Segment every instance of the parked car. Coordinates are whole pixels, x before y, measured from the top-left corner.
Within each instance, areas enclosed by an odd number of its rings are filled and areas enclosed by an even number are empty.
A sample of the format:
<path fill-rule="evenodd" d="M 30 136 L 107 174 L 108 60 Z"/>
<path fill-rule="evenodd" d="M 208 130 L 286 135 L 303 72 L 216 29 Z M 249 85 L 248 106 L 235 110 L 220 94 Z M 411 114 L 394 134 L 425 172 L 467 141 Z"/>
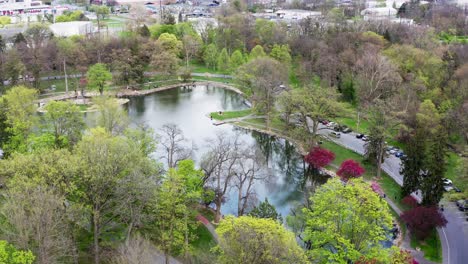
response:
<path fill-rule="evenodd" d="M 399 151 L 395 153 L 395 157 L 400 158 L 404 155 L 404 152 L 403 151 Z"/>
<path fill-rule="evenodd" d="M 461 191 L 460 189 L 454 186 L 453 185 L 453 190 L 458 193 L 462 192 Z"/>
<path fill-rule="evenodd" d="M 387 150 L 388 152 L 392 150 L 393 149 L 395 148 L 392 146 L 387 146 L 386 148 L 386 152 Z"/>
<path fill-rule="evenodd" d="M 369 139 L 367 135 L 365 135 L 361 138 L 363 141 L 367 141 L 365 142 L 369 141 Z"/>
<path fill-rule="evenodd" d="M 453 183 L 450 179 L 444 178 L 443 179 L 443 184 L 446 185 L 452 185 Z"/>
<path fill-rule="evenodd" d="M 341 137 L 341 134 L 338 132 L 333 131 L 328 134 L 332 137 L 339 138 Z"/>
<path fill-rule="evenodd" d="M 356 138 L 361 139 L 364 137 L 364 134 L 356 134 Z"/>
<path fill-rule="evenodd" d="M 468 200 L 460 200 L 456 202 L 457 205 L 460 211 L 468 211 Z"/>
<path fill-rule="evenodd" d="M 401 160 L 405 160 L 409 157 L 405 154 L 404 154 L 400 157 Z"/>
<path fill-rule="evenodd" d="M 344 133 L 348 133 L 352 132 L 352 129 L 348 127 L 343 128 L 342 126 L 342 132 Z"/>
<path fill-rule="evenodd" d="M 337 124 L 334 122 L 329 122 L 327 125 L 327 127 L 332 128 L 336 126 Z"/>
<path fill-rule="evenodd" d="M 448 192 L 454 189 L 452 186 L 448 185 L 444 185 L 443 187 L 446 192 Z"/>

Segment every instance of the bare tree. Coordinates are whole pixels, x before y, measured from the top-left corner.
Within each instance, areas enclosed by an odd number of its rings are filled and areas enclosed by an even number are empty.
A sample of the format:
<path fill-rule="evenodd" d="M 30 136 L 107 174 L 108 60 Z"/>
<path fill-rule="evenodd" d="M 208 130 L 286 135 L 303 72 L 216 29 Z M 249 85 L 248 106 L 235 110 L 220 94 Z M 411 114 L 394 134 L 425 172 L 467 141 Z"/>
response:
<path fill-rule="evenodd" d="M 224 203 L 225 196 L 231 185 L 231 181 L 235 175 L 235 167 L 238 162 L 241 143 L 237 134 L 233 137 L 229 136 L 229 137 L 222 133 L 218 133 L 214 139 L 208 139 L 207 144 L 208 152 L 203 155 L 201 167 L 204 171 L 206 176 L 205 181 L 205 185 L 212 185 L 215 190 L 215 195 L 214 202 L 216 206 L 215 215 L 215 222 L 219 223 L 221 216 L 221 208 L 223 201 Z"/>
<path fill-rule="evenodd" d="M 150 241 L 138 235 L 130 238 L 127 243 L 123 244 L 118 248 L 112 263 L 121 264 L 149 264 L 154 263 L 157 250 L 151 243 Z M 161 257 L 163 257 L 161 253 Z"/>
<path fill-rule="evenodd" d="M 47 187 L 39 185 L 35 185 L 31 182 L 24 184 L 19 184 L 9 189 L 5 196 L 5 200 L 2 207 L 2 217 L 5 221 L 2 228 L 2 236 L 16 245 L 21 248 L 31 249 L 36 256 L 36 263 L 42 264 L 57 263 L 64 261 L 67 263 L 73 262 L 75 251 L 68 219 L 69 215 L 64 205 L 65 201 L 64 197 L 55 193 L 54 191 Z"/>
<path fill-rule="evenodd" d="M 186 63 L 186 67 L 188 67 L 191 59 L 199 50 L 201 45 L 201 41 L 199 38 L 189 35 L 184 35 L 182 39 L 184 56 Z"/>
<path fill-rule="evenodd" d="M 245 147 L 245 149 L 241 150 L 234 173 L 235 177 L 235 186 L 238 192 L 238 216 L 243 216 L 247 209 L 253 206 L 255 202 L 256 194 L 252 187 L 253 187 L 256 181 L 265 179 L 266 175 L 262 170 L 262 165 L 265 161 L 265 158 L 259 149 L 254 146 L 250 145 Z"/>
<path fill-rule="evenodd" d="M 371 104 L 378 99 L 384 99 L 389 96 L 394 92 L 394 88 L 400 84 L 402 80 L 395 65 L 394 65 L 385 57 L 376 53 L 375 51 L 371 50 L 365 52 L 363 56 L 356 64 L 356 69 L 358 76 L 359 88 L 358 92 L 361 103 L 364 107 Z"/>
<path fill-rule="evenodd" d="M 177 125 L 172 123 L 169 123 L 162 126 L 160 130 L 160 142 L 164 150 L 165 154 L 162 158 L 167 160 L 167 164 L 170 169 L 176 167 L 178 162 L 182 160 L 191 158 L 193 149 L 194 147 L 191 148 L 187 147 L 188 141 L 184 136 L 182 131 Z"/>

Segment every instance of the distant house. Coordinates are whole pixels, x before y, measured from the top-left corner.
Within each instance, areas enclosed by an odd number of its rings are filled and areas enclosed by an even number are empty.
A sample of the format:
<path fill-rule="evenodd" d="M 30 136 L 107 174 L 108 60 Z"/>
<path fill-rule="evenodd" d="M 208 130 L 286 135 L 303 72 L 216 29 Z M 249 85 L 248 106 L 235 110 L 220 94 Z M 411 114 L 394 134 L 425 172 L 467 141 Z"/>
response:
<path fill-rule="evenodd" d="M 92 34 L 94 31 L 94 26 L 92 22 L 88 21 L 74 21 L 72 22 L 63 22 L 57 23 L 50 25 L 50 28 L 52 32 L 53 32 L 55 36 L 66 37 L 72 36 L 75 35 L 85 35 Z"/>
<path fill-rule="evenodd" d="M 364 20 L 375 20 L 392 19 L 396 18 L 397 10 L 391 7 L 375 7 L 373 8 L 368 8 L 361 11 L 361 14 L 364 18 Z"/>

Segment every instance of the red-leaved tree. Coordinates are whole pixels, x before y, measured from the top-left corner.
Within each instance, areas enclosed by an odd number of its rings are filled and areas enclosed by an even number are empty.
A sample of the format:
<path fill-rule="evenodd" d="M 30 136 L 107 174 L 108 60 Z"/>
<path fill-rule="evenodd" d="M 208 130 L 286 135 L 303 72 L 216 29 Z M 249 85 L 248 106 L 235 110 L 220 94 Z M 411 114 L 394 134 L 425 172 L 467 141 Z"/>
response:
<path fill-rule="evenodd" d="M 350 178 L 356 178 L 362 175 L 365 171 L 363 167 L 357 162 L 353 160 L 349 159 L 344 161 L 343 161 L 338 171 L 337 170 L 337 174 L 343 181 L 347 181 Z"/>
<path fill-rule="evenodd" d="M 324 149 L 320 147 L 315 147 L 305 156 L 304 160 L 310 165 L 316 169 L 319 169 L 324 167 L 330 164 L 335 158 L 335 154 L 332 152 L 326 149 Z"/>
<path fill-rule="evenodd" d="M 402 213 L 401 218 L 407 225 L 410 230 L 418 239 L 423 240 L 428 237 L 430 233 L 434 228 L 438 227 L 442 227 L 446 225 L 447 221 L 441 212 L 434 206 L 429 207 L 421 206 L 417 206 Z"/>
<path fill-rule="evenodd" d="M 414 208 L 418 206 L 418 202 L 412 195 L 408 195 L 402 199 L 402 202 L 407 205 L 411 208 Z"/>

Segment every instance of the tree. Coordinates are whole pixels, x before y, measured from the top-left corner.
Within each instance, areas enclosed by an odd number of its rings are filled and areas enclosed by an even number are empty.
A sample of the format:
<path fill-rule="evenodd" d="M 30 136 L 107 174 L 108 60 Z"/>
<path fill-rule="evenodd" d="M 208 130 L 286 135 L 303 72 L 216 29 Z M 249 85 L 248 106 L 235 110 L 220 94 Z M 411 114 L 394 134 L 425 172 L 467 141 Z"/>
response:
<path fill-rule="evenodd" d="M 304 160 L 310 165 L 317 169 L 323 168 L 324 167 L 330 164 L 335 158 L 335 154 L 332 152 L 326 149 L 319 147 L 314 147 L 314 148 L 310 150 L 308 154 L 304 157 Z"/>
<path fill-rule="evenodd" d="M 356 178 L 361 176 L 365 171 L 359 163 L 351 159 L 349 159 L 342 162 L 337 172 L 337 174 L 342 180 L 346 182 L 347 181 L 351 178 Z"/>
<path fill-rule="evenodd" d="M 18 51 L 22 54 L 23 62 L 27 69 L 32 75 L 34 79 L 34 88 L 39 89 L 40 80 L 41 80 L 40 75 L 43 70 L 47 69 L 48 65 L 48 58 L 46 50 L 48 44 L 53 35 L 52 32 L 47 25 L 37 23 L 28 27 L 28 29 L 24 33 L 24 42 L 21 42 L 18 46 Z"/>
<path fill-rule="evenodd" d="M 161 158 L 166 159 L 168 168 L 175 168 L 181 160 L 189 159 L 192 155 L 192 149 L 186 146 L 187 142 L 183 134 L 183 132 L 177 125 L 172 123 L 167 123 L 169 124 L 164 124 L 160 130 L 160 142 L 166 155 Z"/>
<path fill-rule="evenodd" d="M 246 148 L 242 149 L 240 153 L 239 152 L 240 157 L 235 167 L 234 171 L 235 177 L 235 185 L 237 189 L 238 193 L 238 216 L 242 216 L 248 208 L 252 206 L 253 201 L 252 200 L 255 196 L 255 192 L 251 189 L 257 181 L 267 178 L 262 171 L 262 166 L 265 160 L 266 160 L 260 150 L 254 146 L 247 146 Z"/>
<path fill-rule="evenodd" d="M 311 241 L 310 256 L 319 263 L 345 263 L 359 260 L 361 256 L 368 258 L 375 258 L 383 262 L 388 258 L 389 254 L 379 242 L 384 240 L 392 222 L 392 218 L 386 203 L 370 188 L 369 184 L 360 179 L 352 179 L 345 183 L 333 177 L 326 183 L 318 188 L 310 199 L 312 205 L 310 209 L 305 209 L 306 219 L 306 239 Z"/>
<path fill-rule="evenodd" d="M 290 65 L 292 60 L 290 53 L 290 49 L 288 45 L 279 45 L 275 44 L 272 49 L 270 53 L 270 56 L 280 62 L 286 65 Z"/>
<path fill-rule="evenodd" d="M 194 194 L 191 190 L 186 189 L 187 178 L 181 175 L 179 172 L 172 168 L 168 172 L 160 187 L 156 193 L 155 199 L 152 210 L 155 217 L 152 228 L 154 231 L 154 236 L 165 256 L 165 263 L 169 264 L 169 258 L 170 254 L 176 254 L 188 251 L 188 235 L 194 224 L 193 220 L 195 217 L 188 206 L 193 202 Z"/>
<path fill-rule="evenodd" d="M 265 200 L 251 210 L 248 215 L 253 217 L 260 218 L 267 218 L 278 221 L 281 223 L 283 221 L 282 218 L 281 214 L 278 213 L 274 205 L 270 204 L 267 198 L 265 198 Z"/>
<path fill-rule="evenodd" d="M 178 56 L 181 50 L 183 43 L 177 39 L 177 37 L 173 34 L 168 33 L 164 33 L 159 36 L 159 37 L 157 41 L 157 44 L 161 45 L 162 49 L 167 52 L 171 53 L 177 56 Z"/>
<path fill-rule="evenodd" d="M 266 114 L 267 128 L 270 124 L 271 115 L 274 110 L 274 105 L 275 99 L 279 94 L 279 93 L 285 89 L 284 83 L 286 83 L 287 77 L 287 72 L 285 66 L 273 59 L 265 57 L 261 57 L 252 60 L 239 68 L 236 74 L 236 78 L 238 82 L 248 88 L 252 90 L 252 98 L 254 103 L 254 107 L 260 112 Z"/>
<path fill-rule="evenodd" d="M 431 231 L 438 227 L 442 227 L 446 225 L 447 221 L 443 215 L 436 206 L 427 207 L 425 206 L 417 206 L 402 213 L 401 218 L 407 225 L 410 230 L 418 239 L 423 240 L 429 236 Z"/>
<path fill-rule="evenodd" d="M 256 263 L 260 264 L 273 263 L 307 263 L 307 259 L 302 249 L 297 245 L 294 235 L 283 227 L 276 221 L 268 218 L 256 218 L 248 216 L 244 216 L 236 218 L 229 216 L 220 223 L 216 231 L 219 236 L 219 243 L 216 249 L 220 254 L 219 259 L 220 263 Z"/>
<path fill-rule="evenodd" d="M 423 200 L 422 201 L 423 204 L 429 206 L 436 206 L 442 198 L 444 190 L 443 177 L 445 174 L 447 167 L 447 137 L 445 129 L 439 127 L 439 130 L 434 134 L 434 138 L 431 140 L 426 158 L 426 162 L 427 173 L 423 178 L 420 185 L 422 193 Z"/>
<path fill-rule="evenodd" d="M 55 143 L 56 147 L 61 148 L 59 147 L 73 146 L 80 140 L 82 131 L 84 129 L 85 125 L 82 114 L 78 106 L 69 102 L 59 101 L 52 101 L 46 105 L 45 110 L 47 111 L 44 116 L 45 122 L 50 129 L 54 133 Z"/>
<path fill-rule="evenodd" d="M 96 13 L 96 18 L 98 26 L 98 31 L 100 34 L 100 29 L 102 26 L 102 20 L 105 19 L 106 16 L 109 15 L 110 11 L 108 7 L 103 5 L 92 5 L 90 8 L 91 11 Z"/>
<path fill-rule="evenodd" d="M 205 49 L 203 55 L 203 59 L 206 65 L 207 66 L 213 68 L 211 69 L 215 69 L 217 65 L 218 52 L 217 48 L 215 44 L 212 43 L 205 47 Z"/>
<path fill-rule="evenodd" d="M 144 79 L 144 68 L 143 61 L 138 55 L 133 53 L 130 49 L 114 49 L 111 54 L 113 71 L 116 71 L 118 75 L 117 76 L 122 83 L 127 85 L 133 83 L 142 83 Z"/>
<path fill-rule="evenodd" d="M 25 251 L 16 249 L 15 247 L 4 240 L 0 240 L 0 263 L 19 264 L 33 264 L 35 258 L 31 251 Z"/>
<path fill-rule="evenodd" d="M 169 75 L 173 75 L 176 73 L 179 66 L 179 58 L 175 54 L 170 52 L 162 51 L 163 52 L 153 54 L 151 58 L 151 65 L 153 69 L 163 74 Z"/>
<path fill-rule="evenodd" d="M 214 223 L 219 223 L 221 216 L 221 207 L 225 199 L 225 196 L 231 185 L 234 174 L 234 168 L 239 158 L 239 151 L 242 144 L 239 140 L 238 135 L 231 137 L 227 137 L 224 134 L 218 133 L 214 139 L 208 140 L 207 145 L 208 151 L 202 155 L 201 167 L 205 173 L 205 180 L 204 178 L 205 185 L 212 183 L 212 187 L 215 191 L 214 203 L 216 206 Z"/>
<path fill-rule="evenodd" d="M 319 128 L 318 127 L 320 119 L 327 119 L 333 117 L 343 111 L 342 104 L 337 101 L 339 95 L 332 89 L 315 86 L 310 87 L 306 87 L 299 89 L 294 89 L 290 91 L 281 93 L 280 97 L 284 97 L 279 102 L 281 105 L 284 114 L 291 115 L 298 112 L 301 124 L 300 129 L 305 131 L 305 136 L 303 133 L 302 137 L 306 139 L 311 135 L 313 141 L 315 140 Z M 284 111 L 284 109 L 294 109 L 294 111 Z M 309 119 L 312 120 L 312 125 L 309 125 Z"/>
<path fill-rule="evenodd" d="M 90 67 L 87 73 L 88 87 L 93 90 L 98 90 L 101 96 L 102 94 L 103 96 L 104 89 L 107 87 L 106 84 L 108 81 L 112 80 L 112 75 L 104 64 L 100 63 L 97 63 Z"/>
<path fill-rule="evenodd" d="M 218 53 L 217 65 L 217 69 L 222 72 L 225 73 L 229 70 L 230 60 L 229 54 L 227 52 L 226 48 L 223 48 L 219 54 Z"/>
<path fill-rule="evenodd" d="M 68 224 L 70 216 L 69 212 L 64 205 L 65 201 L 65 197 L 59 194 L 52 189 L 44 185 L 44 178 L 40 184 L 34 181 L 39 178 L 31 179 L 31 174 L 25 177 L 17 176 L 8 182 L 9 189 L 5 194 L 5 200 L 2 206 L 1 211 L 3 218 L 6 222 L 2 228 L 3 232 L 8 238 L 11 241 L 22 248 L 27 248 L 32 250 L 37 257 L 35 263 L 45 264 L 52 263 L 56 263 L 60 261 L 72 261 L 74 256 L 74 242 L 71 238 L 71 231 Z"/>
<path fill-rule="evenodd" d="M 391 133 L 397 125 L 394 119 L 390 110 L 390 106 L 383 102 L 379 102 L 370 109 L 369 118 L 369 141 L 365 145 L 365 155 L 367 159 L 376 164 L 377 168 L 377 177 L 380 178 L 381 174 L 381 164 L 383 163 L 386 151 L 386 138 L 391 137 Z"/>
<path fill-rule="evenodd" d="M 186 67 L 188 67 L 190 61 L 193 56 L 197 54 L 200 48 L 201 44 L 201 40 L 199 36 L 197 35 L 193 36 L 188 34 L 183 36 L 182 40 L 184 56 L 186 63 Z"/>
<path fill-rule="evenodd" d="M 128 190 L 129 183 L 135 175 L 140 175 L 144 178 L 155 175 L 154 166 L 154 161 L 151 160 L 142 153 L 139 146 L 123 136 L 113 136 L 107 131 L 102 128 L 97 128 L 91 130 L 77 145 L 74 151 L 77 161 L 77 167 L 79 171 L 73 180 L 73 184 L 77 187 L 76 199 L 87 208 L 89 215 L 90 225 L 93 235 L 94 261 L 96 264 L 100 264 L 100 243 L 109 228 L 115 225 L 115 219 L 118 214 L 117 208 L 121 208 L 126 206 L 125 201 L 130 200 L 120 195 L 130 195 L 132 194 L 121 190 Z"/>
<path fill-rule="evenodd" d="M 16 49 L 11 49 L 6 52 L 5 57 L 5 62 L 4 66 L 5 74 L 5 78 L 10 80 L 10 81 L 12 85 L 16 85 L 19 79 L 19 77 L 23 75 L 26 69 L 25 65 L 24 65 L 18 52 Z"/>
<path fill-rule="evenodd" d="M 416 129 L 414 134 L 409 140 L 407 144 L 405 150 L 405 154 L 408 156 L 402 161 L 402 165 L 400 173 L 403 175 L 403 181 L 402 192 L 403 196 L 409 195 L 420 188 L 422 178 L 426 172 L 425 164 L 426 154 L 425 134 L 422 129 Z"/>
<path fill-rule="evenodd" d="M 100 97 L 93 100 L 98 110 L 97 125 L 103 128 L 108 132 L 114 135 L 118 135 L 122 133 L 127 127 L 129 122 L 127 113 L 122 107 L 119 102 L 117 98 Z"/>
<path fill-rule="evenodd" d="M 16 151 L 23 152 L 27 151 L 27 140 L 30 134 L 31 135 L 37 120 L 35 115 L 36 111 L 36 104 L 34 103 L 37 93 L 35 90 L 22 86 L 16 86 L 9 90 L 0 98 L 8 107 L 5 113 L 7 127 L 6 132 L 10 133 L 9 141 L 5 144 L 3 146 L 5 153 L 10 154 Z"/>
<path fill-rule="evenodd" d="M 266 55 L 266 54 L 262 46 L 258 45 L 256 45 L 251 51 L 249 56 L 249 60 L 252 60 L 258 58 L 265 57 Z"/>
<path fill-rule="evenodd" d="M 231 54 L 230 61 L 230 71 L 234 72 L 235 71 L 236 71 L 238 67 L 239 67 L 246 62 L 245 61 L 244 56 L 240 50 L 236 50 Z"/>

